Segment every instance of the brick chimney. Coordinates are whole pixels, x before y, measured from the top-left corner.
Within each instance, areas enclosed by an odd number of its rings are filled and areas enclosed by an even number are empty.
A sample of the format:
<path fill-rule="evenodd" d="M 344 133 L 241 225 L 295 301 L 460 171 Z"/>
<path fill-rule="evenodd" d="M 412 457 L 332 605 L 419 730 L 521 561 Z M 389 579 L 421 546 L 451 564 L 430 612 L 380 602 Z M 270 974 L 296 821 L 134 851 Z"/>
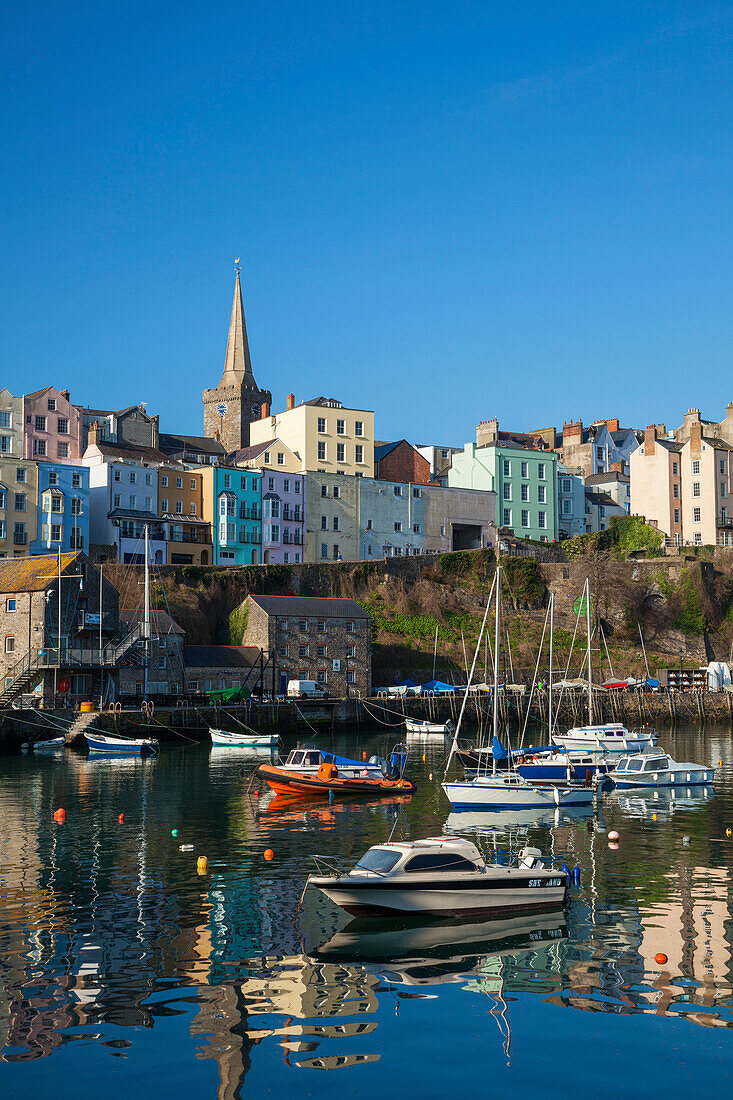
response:
<path fill-rule="evenodd" d="M 691 422 L 690 427 L 690 452 L 692 457 L 699 457 L 701 453 L 702 426 L 700 420 L 698 411 L 698 419 Z"/>
<path fill-rule="evenodd" d="M 90 446 L 98 445 L 101 439 L 101 429 L 98 422 L 94 421 L 89 427 L 88 432 L 87 445 Z"/>
<path fill-rule="evenodd" d="M 657 430 L 655 425 L 651 425 L 646 427 L 644 435 L 644 451 L 645 457 L 653 456 L 655 453 L 656 446 Z"/>
<path fill-rule="evenodd" d="M 261 419 L 267 419 L 270 415 L 270 405 L 266 402 L 261 405 Z"/>
<path fill-rule="evenodd" d="M 619 418 L 612 418 L 612 419 L 604 421 L 610 433 L 619 430 Z"/>
<path fill-rule="evenodd" d="M 295 408 L 295 395 L 291 392 L 287 397 L 287 411 L 290 411 Z"/>
<path fill-rule="evenodd" d="M 612 472 L 623 473 L 623 462 L 612 462 L 609 466 L 609 471 Z"/>
<path fill-rule="evenodd" d="M 68 402 L 69 400 L 70 402 L 70 391 L 68 389 L 60 391 L 60 396 Z"/>
<path fill-rule="evenodd" d="M 575 422 L 569 422 L 565 421 L 563 427 L 563 444 L 564 444 L 570 441 L 578 441 L 582 440 L 583 427 L 582 420 Z"/>
<path fill-rule="evenodd" d="M 489 445 L 498 441 L 499 423 L 496 417 L 489 420 L 481 421 L 476 428 L 476 445 L 480 447 Z"/>
<path fill-rule="evenodd" d="M 684 416 L 684 425 L 690 427 L 695 422 L 700 422 L 700 413 L 698 408 L 690 408 Z"/>

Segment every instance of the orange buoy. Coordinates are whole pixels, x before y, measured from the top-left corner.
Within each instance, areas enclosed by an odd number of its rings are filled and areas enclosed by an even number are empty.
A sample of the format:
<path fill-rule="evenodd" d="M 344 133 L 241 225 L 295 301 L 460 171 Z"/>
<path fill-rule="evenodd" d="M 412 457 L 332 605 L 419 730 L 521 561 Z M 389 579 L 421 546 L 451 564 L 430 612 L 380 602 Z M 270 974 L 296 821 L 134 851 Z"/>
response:
<path fill-rule="evenodd" d="M 118 821 L 120 824 L 125 822 L 124 821 L 124 813 L 120 813 L 118 817 Z"/>
<path fill-rule="evenodd" d="M 363 761 L 366 761 L 367 757 L 367 755 L 366 751 L 363 751 L 362 756 Z"/>
<path fill-rule="evenodd" d="M 255 789 L 254 791 L 254 795 L 255 797 L 259 797 L 260 795 L 260 791 L 259 789 Z"/>
<path fill-rule="evenodd" d="M 658 965 L 663 965 L 667 963 L 668 959 L 667 955 L 662 952 L 658 952 L 654 957 L 655 961 Z"/>
<path fill-rule="evenodd" d="M 270 861 L 274 858 L 274 854 L 273 850 L 268 848 L 263 852 L 263 857 L 266 861 Z"/>
<path fill-rule="evenodd" d="M 54 815 L 54 820 L 58 823 L 63 823 L 65 820 L 65 810 L 62 808 L 60 808 L 55 811 Z"/>

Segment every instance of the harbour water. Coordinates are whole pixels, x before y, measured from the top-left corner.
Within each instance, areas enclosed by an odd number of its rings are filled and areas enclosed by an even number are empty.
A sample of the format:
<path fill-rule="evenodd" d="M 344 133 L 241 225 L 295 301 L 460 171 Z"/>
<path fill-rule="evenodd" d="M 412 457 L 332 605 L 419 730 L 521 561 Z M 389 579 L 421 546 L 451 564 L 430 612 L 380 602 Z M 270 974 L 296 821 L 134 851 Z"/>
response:
<path fill-rule="evenodd" d="M 660 739 L 676 759 L 720 765 L 713 788 L 606 795 L 595 812 L 452 814 L 438 786 L 445 747 L 433 741 L 411 743 L 411 767 L 418 793 L 405 803 L 270 804 L 270 795 L 249 784 L 254 761 L 238 750 L 166 746 L 150 761 L 91 759 L 72 751 L 53 757 L 0 757 L 0 1090 L 7 1097 L 124 1097 L 233 1098 L 257 1096 L 559 1096 L 571 1091 L 596 1097 L 717 1096 L 729 1084 L 733 1062 L 733 926 L 732 922 L 733 738 L 727 729 L 686 727 Z M 582 870 L 565 913 L 473 924 L 354 922 L 319 895 L 301 895 L 313 852 L 355 861 L 369 845 L 386 839 L 440 834 L 446 828 L 464 831 L 493 859 L 507 862 L 528 842 L 542 849 L 547 858 Z M 386 753 L 393 740 L 382 731 L 341 736 L 327 745 L 350 755 Z M 608 847 L 607 830 L 620 832 L 618 848 Z M 197 874 L 198 856 L 208 857 L 208 872 Z M 58 806 L 67 811 L 64 825 L 53 822 Z"/>

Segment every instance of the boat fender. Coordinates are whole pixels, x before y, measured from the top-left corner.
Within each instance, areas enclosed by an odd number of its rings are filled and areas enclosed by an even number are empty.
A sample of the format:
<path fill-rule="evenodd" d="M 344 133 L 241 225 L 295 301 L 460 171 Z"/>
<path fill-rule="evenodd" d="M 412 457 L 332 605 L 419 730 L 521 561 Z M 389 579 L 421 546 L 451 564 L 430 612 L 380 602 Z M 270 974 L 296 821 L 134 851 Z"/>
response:
<path fill-rule="evenodd" d="M 570 870 L 567 864 L 563 863 L 560 868 L 561 872 L 567 875 L 568 876 L 570 876 Z"/>
<path fill-rule="evenodd" d="M 329 804 L 332 804 L 335 800 L 335 793 L 333 789 L 329 789 Z"/>
<path fill-rule="evenodd" d="M 581 873 L 579 865 L 576 865 L 573 870 L 573 882 L 576 887 L 580 887 L 581 877 Z"/>

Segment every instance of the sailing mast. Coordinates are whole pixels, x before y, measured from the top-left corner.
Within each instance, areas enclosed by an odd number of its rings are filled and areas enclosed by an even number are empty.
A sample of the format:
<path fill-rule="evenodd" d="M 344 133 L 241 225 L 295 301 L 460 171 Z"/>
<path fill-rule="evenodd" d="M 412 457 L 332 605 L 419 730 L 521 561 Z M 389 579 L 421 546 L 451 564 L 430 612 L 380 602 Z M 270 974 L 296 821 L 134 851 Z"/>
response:
<path fill-rule="evenodd" d="M 554 592 L 550 596 L 550 627 L 549 652 L 548 702 L 548 744 L 552 744 L 552 731 L 553 727 L 552 710 L 553 661 L 554 623 Z"/>
<path fill-rule="evenodd" d="M 498 666 L 500 631 L 500 600 L 501 566 L 497 565 L 495 581 L 496 581 L 495 606 L 495 632 L 494 655 L 493 727 L 492 758 L 492 775 L 496 775 L 496 761 L 494 749 L 498 735 Z"/>
<path fill-rule="evenodd" d="M 592 684 L 591 638 L 591 618 L 589 578 L 587 578 L 585 587 L 586 605 L 587 641 L 588 681 L 588 700 L 589 726 L 593 726 L 593 707 Z"/>
<path fill-rule="evenodd" d="M 150 602 L 149 579 L 149 531 L 147 523 L 144 528 L 145 548 L 144 600 L 144 622 L 143 629 L 145 644 L 144 687 L 144 693 L 146 698 L 148 693 L 149 664 L 150 648 Z"/>

